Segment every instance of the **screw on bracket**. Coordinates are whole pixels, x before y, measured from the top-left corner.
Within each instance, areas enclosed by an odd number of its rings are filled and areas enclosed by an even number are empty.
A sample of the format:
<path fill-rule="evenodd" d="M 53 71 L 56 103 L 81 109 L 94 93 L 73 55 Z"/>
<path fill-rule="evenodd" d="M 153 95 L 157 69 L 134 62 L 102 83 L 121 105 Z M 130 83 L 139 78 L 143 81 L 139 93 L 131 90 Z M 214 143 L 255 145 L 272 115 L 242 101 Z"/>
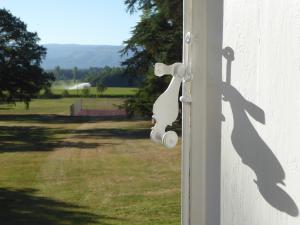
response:
<path fill-rule="evenodd" d="M 188 45 L 191 41 L 191 33 L 189 32 L 188 31 L 185 37 L 185 41 Z"/>

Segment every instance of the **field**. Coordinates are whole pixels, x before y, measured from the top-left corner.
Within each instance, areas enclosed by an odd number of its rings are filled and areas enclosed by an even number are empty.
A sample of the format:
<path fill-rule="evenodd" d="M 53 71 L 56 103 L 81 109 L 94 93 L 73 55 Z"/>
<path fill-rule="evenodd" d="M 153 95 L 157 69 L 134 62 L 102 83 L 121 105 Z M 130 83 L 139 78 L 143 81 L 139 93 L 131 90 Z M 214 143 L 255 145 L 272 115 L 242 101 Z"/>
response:
<path fill-rule="evenodd" d="M 112 96 L 110 97 L 118 96 L 116 97 L 125 96 L 131 96 L 135 94 L 137 90 L 137 88 L 119 87 L 109 87 L 102 93 L 101 94 L 97 93 L 96 89 L 95 87 L 91 87 L 90 89 L 89 87 L 89 94 L 95 96 L 97 95 L 102 96 Z M 58 95 L 62 95 L 65 89 L 62 87 L 58 86 L 54 86 L 51 90 L 52 90 L 53 94 Z M 68 93 L 73 96 L 81 96 L 82 94 L 82 90 L 68 90 Z"/>
<path fill-rule="evenodd" d="M 0 225 L 7 225 L 104 225 L 180 225 L 180 152 L 179 147 L 171 151 L 153 143 L 149 139 L 149 129 L 151 125 L 148 121 L 119 119 L 115 120 L 96 118 L 74 118 L 67 116 L 69 110 L 68 106 L 74 99 L 63 98 L 54 100 L 36 100 L 31 103 L 30 111 L 26 111 L 23 104 L 19 104 L 15 107 L 2 105 L 0 111 Z M 106 106 L 109 100 L 113 108 L 115 103 L 123 101 L 121 99 L 101 99 Z"/>
<path fill-rule="evenodd" d="M 11 114 L 9 115 L 18 114 L 24 115 L 37 114 L 47 114 L 66 115 L 70 115 L 70 105 L 75 102 L 80 100 L 80 98 L 63 98 L 59 99 L 35 99 L 31 101 L 29 110 L 26 110 L 24 103 L 18 103 L 15 105 L 0 105 L 0 114 Z M 124 99 L 116 98 L 83 98 L 84 108 L 94 108 L 115 109 L 119 105 L 121 105 L 124 101 Z"/>

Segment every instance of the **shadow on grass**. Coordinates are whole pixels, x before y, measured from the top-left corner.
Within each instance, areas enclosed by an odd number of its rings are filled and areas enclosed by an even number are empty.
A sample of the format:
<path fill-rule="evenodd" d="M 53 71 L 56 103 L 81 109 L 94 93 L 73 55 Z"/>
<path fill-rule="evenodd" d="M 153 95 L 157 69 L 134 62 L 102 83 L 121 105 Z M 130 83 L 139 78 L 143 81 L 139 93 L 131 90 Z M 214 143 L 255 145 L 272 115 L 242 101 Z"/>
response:
<path fill-rule="evenodd" d="M 128 120 L 127 118 L 123 117 L 98 117 L 78 116 L 67 116 L 51 114 L 47 115 L 32 114 L 28 115 L 20 114 L 12 115 L 14 114 L 7 115 L 9 114 L 4 114 L 6 115 L 0 115 L 0 122 L 3 121 L 3 122 L 7 121 L 18 122 L 39 123 L 55 124 L 68 123 L 66 124 L 75 123 L 90 123 L 102 121 L 108 121 L 112 120 L 117 121 L 124 121 Z"/>
<path fill-rule="evenodd" d="M 84 139 L 85 138 L 97 137 L 98 138 L 110 138 L 131 139 L 149 139 L 150 137 L 151 128 L 149 127 L 141 127 L 139 128 L 118 128 L 120 129 L 114 128 L 109 128 L 101 129 L 103 128 L 98 128 L 83 130 L 78 130 L 74 131 L 74 136 L 72 137 Z M 179 136 L 181 136 L 181 130 L 178 124 L 174 124 L 174 126 L 170 128 L 171 130 L 176 131 Z"/>
<path fill-rule="evenodd" d="M 58 124 L 81 123 L 89 123 L 105 121 L 128 121 L 127 119 L 113 118 L 85 117 L 76 117 L 52 115 L 0 115 L 0 121 L 12 122 L 13 126 L 9 125 L 0 125 L 0 153 L 6 152 L 49 151 L 61 148 L 92 149 L 106 145 L 116 145 L 116 143 L 109 142 L 105 143 L 99 143 L 99 141 L 91 142 L 90 140 L 86 142 L 86 139 L 107 139 L 111 138 L 128 139 L 148 139 L 151 131 L 149 127 L 119 128 L 97 128 L 78 130 L 74 130 L 68 129 L 47 127 L 47 124 Z M 23 126 L 24 123 L 38 124 L 38 126 L 30 125 Z"/>
<path fill-rule="evenodd" d="M 150 129 L 148 128 L 137 128 L 133 129 L 133 128 L 128 129 L 124 129 L 106 128 L 105 129 L 97 128 L 97 129 L 77 130 L 73 133 L 75 133 L 74 137 L 77 138 L 89 138 L 93 137 L 102 138 L 111 138 L 130 139 L 144 139 L 149 138 L 150 133 Z"/>
<path fill-rule="evenodd" d="M 36 151 L 50 151 L 56 148 L 61 148 L 65 147 L 82 149 L 94 148 L 100 145 L 97 143 L 88 143 L 77 141 L 73 142 L 67 141 L 63 138 L 64 134 L 68 134 L 72 131 L 61 129 L 56 129 L 44 127 L 30 126 L 0 126 L 0 152 L 13 152 Z M 61 135 L 63 137 L 57 137 Z"/>
<path fill-rule="evenodd" d="M 102 215 L 98 215 L 88 212 L 87 208 L 82 207 L 72 204 L 59 201 L 44 197 L 34 196 L 37 190 L 33 189 L 24 189 L 18 190 L 14 189 L 0 188 L 0 221 L 1 225 L 42 225 L 65 225 L 69 224 L 76 225 L 95 224 L 102 225 L 109 225 L 111 222 L 119 219 Z"/>
<path fill-rule="evenodd" d="M 0 110 L 11 110 L 11 108 L 6 108 L 0 107 Z"/>

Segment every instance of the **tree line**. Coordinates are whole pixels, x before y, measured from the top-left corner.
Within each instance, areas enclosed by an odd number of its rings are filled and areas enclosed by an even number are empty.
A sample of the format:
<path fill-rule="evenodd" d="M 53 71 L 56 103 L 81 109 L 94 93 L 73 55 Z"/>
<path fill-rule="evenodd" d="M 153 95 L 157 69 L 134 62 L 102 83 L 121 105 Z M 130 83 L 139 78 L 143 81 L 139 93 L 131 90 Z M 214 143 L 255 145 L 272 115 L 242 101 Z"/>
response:
<path fill-rule="evenodd" d="M 128 13 L 142 12 L 141 19 L 133 29 L 131 37 L 123 43 L 125 46 L 121 54 L 129 57 L 122 63 L 122 68 L 91 68 L 85 71 L 75 68 L 71 70 L 64 70 L 57 68 L 52 71 L 44 71 L 41 67 L 41 63 L 46 54 L 46 49 L 42 46 L 38 44 L 39 38 L 36 33 L 28 32 L 26 24 L 5 9 L 0 9 L 0 102 L 11 102 L 22 101 L 29 105 L 30 100 L 38 95 L 41 89 L 47 89 L 55 79 L 70 79 L 77 80 L 82 79 L 90 82 L 94 85 L 101 83 L 102 84 L 121 86 L 128 82 L 136 83 L 140 86 L 139 90 L 135 96 L 127 100 L 124 107 L 130 115 L 137 114 L 147 116 L 152 116 L 152 105 L 156 99 L 167 86 L 170 80 L 169 77 L 158 78 L 154 76 L 153 67 L 156 62 L 162 62 L 168 64 L 182 61 L 182 48 L 183 4 L 182 0 L 123 0 L 127 7 Z"/>
<path fill-rule="evenodd" d="M 63 69 L 58 66 L 52 70 L 48 70 L 48 72 L 53 73 L 56 81 L 73 81 L 74 83 L 83 82 L 89 82 L 92 86 L 103 85 L 109 87 L 134 87 L 139 86 L 142 81 L 141 80 L 133 79 L 126 73 L 126 69 L 122 67 L 108 67 L 108 66 L 101 68 L 92 67 L 88 69 L 78 69 L 76 66 L 72 69 Z"/>

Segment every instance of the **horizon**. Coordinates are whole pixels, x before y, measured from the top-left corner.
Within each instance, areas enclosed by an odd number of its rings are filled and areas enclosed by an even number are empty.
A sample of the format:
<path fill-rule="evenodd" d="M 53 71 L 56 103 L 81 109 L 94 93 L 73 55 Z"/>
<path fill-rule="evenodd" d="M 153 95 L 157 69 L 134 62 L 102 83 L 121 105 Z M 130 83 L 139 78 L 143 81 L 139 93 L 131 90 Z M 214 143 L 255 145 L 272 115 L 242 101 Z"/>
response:
<path fill-rule="evenodd" d="M 126 58 L 120 54 L 121 49 L 125 47 L 121 45 L 96 45 L 74 44 L 57 44 L 42 44 L 47 50 L 47 54 L 41 65 L 45 69 L 52 69 L 59 65 L 61 68 L 68 69 L 76 67 L 83 69 L 93 67 L 103 67 L 108 66 L 113 67 L 120 66 L 121 62 Z"/>
<path fill-rule="evenodd" d="M 126 12 L 126 6 L 122 0 L 117 0 L 106 2 L 95 0 L 90 0 L 83 2 L 79 1 L 67 0 L 62 1 L 58 0 L 44 1 L 42 3 L 38 0 L 28 0 L 24 1 L 14 0 L 0 0 L 0 8 L 4 8 L 8 10 L 15 16 L 21 19 L 27 26 L 29 31 L 36 32 L 40 38 L 39 44 L 44 45 L 53 44 L 94 45 L 124 46 L 123 42 L 130 38 L 132 29 L 140 19 L 140 12 L 133 14 Z"/>
<path fill-rule="evenodd" d="M 106 46 L 117 47 L 124 46 L 123 44 L 117 45 L 118 44 L 113 45 L 115 44 L 85 44 L 69 43 L 38 43 L 41 45 L 69 45 L 84 46 Z"/>

